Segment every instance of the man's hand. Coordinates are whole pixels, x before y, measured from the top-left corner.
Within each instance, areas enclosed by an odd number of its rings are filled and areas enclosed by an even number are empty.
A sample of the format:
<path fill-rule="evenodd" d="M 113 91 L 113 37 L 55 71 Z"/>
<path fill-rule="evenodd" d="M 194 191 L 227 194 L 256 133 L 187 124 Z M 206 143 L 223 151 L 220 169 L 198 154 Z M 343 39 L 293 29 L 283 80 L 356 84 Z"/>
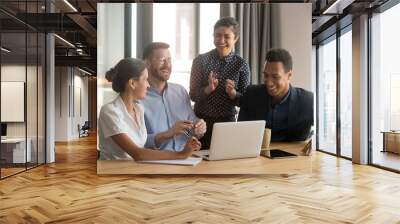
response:
<path fill-rule="evenodd" d="M 188 133 L 187 132 L 190 130 L 194 127 L 193 122 L 189 120 L 183 120 L 175 122 L 175 124 L 168 130 L 170 137 L 172 137 L 176 135 Z"/>
<path fill-rule="evenodd" d="M 208 85 L 204 90 L 204 92 L 208 95 L 214 91 L 216 90 L 214 89 L 216 89 L 218 85 L 218 81 L 216 73 L 213 71 L 211 71 L 208 77 Z"/>
<path fill-rule="evenodd" d="M 234 100 L 236 96 L 236 92 L 235 85 L 234 81 L 230 79 L 227 79 L 225 83 L 225 90 L 231 100 Z"/>
<path fill-rule="evenodd" d="M 182 157 L 186 158 L 192 155 L 193 151 L 197 151 L 201 149 L 201 143 L 194 137 L 192 137 L 188 139 L 184 147 L 183 151 L 179 152 L 184 156 Z"/>
<path fill-rule="evenodd" d="M 204 134 L 206 131 L 206 122 L 202 119 L 200 119 L 194 126 L 194 135 L 199 138 L 201 138 Z"/>

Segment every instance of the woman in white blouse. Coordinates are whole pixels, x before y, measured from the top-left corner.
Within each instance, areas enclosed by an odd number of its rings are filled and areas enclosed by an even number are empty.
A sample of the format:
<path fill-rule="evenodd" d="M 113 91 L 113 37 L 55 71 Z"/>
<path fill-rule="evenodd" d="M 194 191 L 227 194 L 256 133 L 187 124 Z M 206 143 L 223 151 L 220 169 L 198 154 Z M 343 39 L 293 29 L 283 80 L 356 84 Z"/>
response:
<path fill-rule="evenodd" d="M 137 100 L 143 99 L 149 86 L 147 79 L 148 73 L 144 63 L 140 60 L 131 58 L 127 58 L 121 60 L 117 65 L 106 73 L 106 79 L 112 82 L 112 89 L 120 94 L 111 102 L 102 106 L 99 117 L 99 139 L 100 159 L 105 160 L 119 159 L 120 160 L 130 160 L 128 159 L 140 160 L 184 159 L 191 155 L 193 151 L 201 149 L 201 143 L 194 137 L 190 138 L 186 143 L 183 151 L 176 152 L 143 148 L 147 137 L 147 133 L 144 121 L 144 114 L 143 107 L 137 103 Z"/>

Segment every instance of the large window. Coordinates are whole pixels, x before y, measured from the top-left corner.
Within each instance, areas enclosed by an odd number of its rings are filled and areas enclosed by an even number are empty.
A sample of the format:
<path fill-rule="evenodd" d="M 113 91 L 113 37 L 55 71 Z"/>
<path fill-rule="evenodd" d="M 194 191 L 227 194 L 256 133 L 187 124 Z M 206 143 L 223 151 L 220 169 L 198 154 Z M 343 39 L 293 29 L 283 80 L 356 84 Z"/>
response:
<path fill-rule="evenodd" d="M 168 43 L 170 46 L 171 56 L 173 60 L 173 73 L 169 81 L 178 83 L 186 87 L 188 86 L 191 63 L 195 56 L 196 52 L 196 23 L 195 19 L 196 9 L 195 4 L 153 4 L 153 41 L 157 42 L 160 41 Z M 171 19 L 164 19 L 169 18 Z"/>
<path fill-rule="evenodd" d="M 321 150 L 332 153 L 336 153 L 336 129 L 336 65 L 336 40 L 334 37 L 319 46 L 318 51 L 318 90 L 318 131 L 318 148 Z"/>
<path fill-rule="evenodd" d="M 400 33 L 397 28 L 400 20 L 400 3 L 384 12 L 373 16 L 371 20 L 372 29 L 371 64 L 372 69 L 371 78 L 371 88 L 372 92 L 371 99 L 371 117 L 372 163 L 394 169 L 400 170 L 400 155 L 391 152 L 396 150 L 396 148 L 400 148 L 400 132 L 395 142 L 394 149 L 388 149 L 386 153 L 381 150 L 386 150 L 385 143 L 388 144 L 387 139 L 384 139 L 383 132 L 393 132 L 400 131 L 400 74 L 399 59 L 398 55 L 400 51 Z"/>
<path fill-rule="evenodd" d="M 346 158 L 352 158 L 352 26 L 349 25 L 338 32 L 334 35 L 323 41 L 318 46 L 318 59 L 317 63 L 318 71 L 318 103 L 317 101 L 318 127 L 317 131 L 318 135 L 317 144 L 319 150 L 334 154 Z"/>
<path fill-rule="evenodd" d="M 168 43 L 170 46 L 172 61 L 172 73 L 169 81 L 181 84 L 188 90 L 189 86 L 190 72 L 193 59 L 200 53 L 204 53 L 209 51 L 214 48 L 213 41 L 213 27 L 215 23 L 219 18 L 219 4 L 203 4 L 195 4 L 191 3 L 183 4 L 170 3 L 168 4 L 153 4 L 153 41 L 160 41 Z"/>
<path fill-rule="evenodd" d="M 350 158 L 352 157 L 352 33 L 350 28 L 349 30 L 340 36 L 340 137 L 340 144 L 340 151 L 342 156 Z"/>

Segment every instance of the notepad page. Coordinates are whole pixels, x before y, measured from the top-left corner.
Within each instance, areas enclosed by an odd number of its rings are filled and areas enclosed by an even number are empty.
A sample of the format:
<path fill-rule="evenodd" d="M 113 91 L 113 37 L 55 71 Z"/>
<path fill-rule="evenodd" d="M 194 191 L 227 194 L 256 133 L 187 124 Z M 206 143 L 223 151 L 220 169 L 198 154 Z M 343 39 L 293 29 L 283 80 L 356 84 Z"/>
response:
<path fill-rule="evenodd" d="M 194 157 L 188 157 L 187 159 L 179 160 L 150 160 L 140 161 L 140 163 L 144 163 L 161 164 L 178 165 L 194 166 L 201 162 L 202 158 Z"/>

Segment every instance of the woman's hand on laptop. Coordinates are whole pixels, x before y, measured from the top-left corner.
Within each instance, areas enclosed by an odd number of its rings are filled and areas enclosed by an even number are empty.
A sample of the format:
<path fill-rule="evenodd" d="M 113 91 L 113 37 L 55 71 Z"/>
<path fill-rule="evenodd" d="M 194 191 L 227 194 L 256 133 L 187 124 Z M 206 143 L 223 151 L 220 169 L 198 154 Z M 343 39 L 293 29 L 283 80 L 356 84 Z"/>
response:
<path fill-rule="evenodd" d="M 204 134 L 206 131 L 206 122 L 202 119 L 200 119 L 194 126 L 194 135 L 199 138 L 201 138 Z"/>
<path fill-rule="evenodd" d="M 193 151 L 197 151 L 201 149 L 201 144 L 199 140 L 198 142 L 198 139 L 194 137 L 192 137 L 188 139 L 184 147 L 184 148 L 180 153 L 186 158 L 192 155 Z"/>

